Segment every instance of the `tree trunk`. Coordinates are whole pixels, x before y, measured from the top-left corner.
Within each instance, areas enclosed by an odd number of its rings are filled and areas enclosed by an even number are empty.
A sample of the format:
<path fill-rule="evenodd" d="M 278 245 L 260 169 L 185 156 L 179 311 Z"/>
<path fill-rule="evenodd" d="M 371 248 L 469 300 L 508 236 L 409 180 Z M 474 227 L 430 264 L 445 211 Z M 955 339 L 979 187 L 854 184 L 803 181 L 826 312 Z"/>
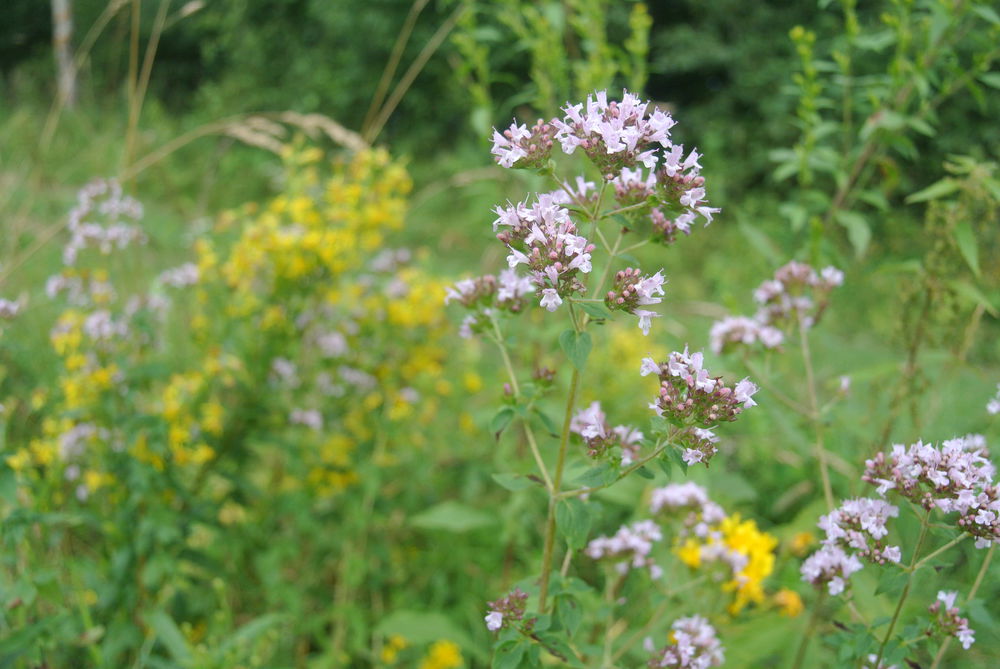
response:
<path fill-rule="evenodd" d="M 53 20 L 53 45 L 57 66 L 58 95 L 62 104 L 69 108 L 74 108 L 76 100 L 76 76 L 71 47 L 72 34 L 73 30 L 71 0 L 51 0 L 51 4 Z"/>

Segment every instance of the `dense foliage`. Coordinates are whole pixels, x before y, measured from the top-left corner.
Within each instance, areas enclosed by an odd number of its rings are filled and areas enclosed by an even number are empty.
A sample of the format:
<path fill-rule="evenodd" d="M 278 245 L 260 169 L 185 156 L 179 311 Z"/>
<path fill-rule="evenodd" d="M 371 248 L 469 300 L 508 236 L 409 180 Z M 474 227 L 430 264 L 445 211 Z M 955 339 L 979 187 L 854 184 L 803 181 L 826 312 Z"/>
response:
<path fill-rule="evenodd" d="M 1 8 L 0 66 L 7 105 L 0 118 L 0 524 L 0 666 L 213 667 L 832 666 L 994 666 L 1000 653 L 993 542 L 1000 539 L 1000 508 L 994 468 L 1000 409 L 1000 183 L 998 144 L 1000 15 L 988 2 L 925 0 L 647 4 L 606 0 L 351 2 L 284 0 L 225 3 L 75 0 L 80 93 L 76 107 L 54 103 L 49 8 L 22 0 Z"/>

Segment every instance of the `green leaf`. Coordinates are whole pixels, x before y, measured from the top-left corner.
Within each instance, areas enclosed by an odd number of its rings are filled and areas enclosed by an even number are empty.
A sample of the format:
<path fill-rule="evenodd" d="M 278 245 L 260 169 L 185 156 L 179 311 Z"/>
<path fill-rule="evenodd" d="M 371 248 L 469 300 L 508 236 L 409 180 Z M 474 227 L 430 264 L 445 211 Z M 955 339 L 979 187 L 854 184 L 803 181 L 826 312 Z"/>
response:
<path fill-rule="evenodd" d="M 585 545 L 591 524 L 591 519 L 585 504 L 577 498 L 571 498 L 560 501 L 556 508 L 556 526 L 572 548 L 581 548 Z"/>
<path fill-rule="evenodd" d="M 654 479 L 654 474 L 647 469 L 647 468 L 643 466 L 637 469 L 635 473 L 644 478 L 649 479 Z"/>
<path fill-rule="evenodd" d="M 972 270 L 976 277 L 980 277 L 980 270 L 977 243 L 971 225 L 968 221 L 960 221 L 953 230 L 953 236 L 960 251 L 964 259 Z"/>
<path fill-rule="evenodd" d="M 980 75 L 979 80 L 985 84 L 993 88 L 1000 89 L 1000 72 L 991 72 Z"/>
<path fill-rule="evenodd" d="M 909 577 L 909 573 L 899 570 L 890 570 L 883 573 L 879 580 L 874 594 L 888 593 L 889 595 L 894 596 L 902 592 Z"/>
<path fill-rule="evenodd" d="M 590 334 L 586 332 L 577 332 L 574 330 L 566 330 L 560 335 L 559 340 L 561 346 L 572 363 L 577 370 L 582 371 L 584 368 L 592 346 Z"/>
<path fill-rule="evenodd" d="M 555 598 L 555 614 L 561 625 L 567 632 L 571 638 L 579 628 L 583 616 L 582 607 L 576 598 L 569 595 L 561 595 Z"/>
<path fill-rule="evenodd" d="M 162 610 L 156 610 L 146 615 L 146 622 L 155 633 L 159 641 L 165 646 L 171 657 L 179 663 L 184 664 L 189 663 L 193 658 L 192 651 L 185 637 L 172 618 Z"/>
<path fill-rule="evenodd" d="M 504 406 L 494 416 L 490 424 L 490 430 L 498 440 L 503 430 L 510 424 L 515 414 L 515 410 L 509 406 Z"/>
<path fill-rule="evenodd" d="M 783 255 L 769 237 L 756 227 L 743 222 L 739 223 L 739 230 L 746 238 L 750 246 L 773 265 L 778 265 Z"/>
<path fill-rule="evenodd" d="M 955 280 L 949 284 L 956 293 L 971 302 L 982 307 L 992 316 L 997 317 L 998 313 L 996 308 L 988 298 L 976 287 L 970 283 L 960 280 Z"/>
<path fill-rule="evenodd" d="M 533 408 L 533 412 L 539 419 L 548 433 L 554 436 L 558 436 L 560 431 L 555 423 L 548 415 L 538 408 Z"/>
<path fill-rule="evenodd" d="M 672 465 L 671 460 L 667 457 L 660 456 L 662 457 L 657 458 L 656 462 L 667 477 L 670 478 L 672 474 Z"/>
<path fill-rule="evenodd" d="M 855 212 L 844 210 L 838 210 L 835 215 L 836 221 L 846 228 L 847 232 L 848 238 L 854 248 L 857 257 L 863 256 L 870 242 L 872 234 L 867 220 L 861 215 Z"/>
<path fill-rule="evenodd" d="M 609 464 L 605 462 L 597 465 L 587 470 L 576 479 L 576 483 L 586 487 L 592 487 L 604 485 L 615 478 L 616 474 Z"/>
<path fill-rule="evenodd" d="M 612 318 L 612 313 L 603 303 L 597 302 L 575 302 L 576 306 L 579 306 L 582 310 L 595 319 L 608 319 Z"/>
<path fill-rule="evenodd" d="M 466 632 L 444 615 L 438 612 L 401 609 L 393 612 L 379 621 L 375 628 L 375 634 L 383 636 L 399 635 L 412 644 L 418 645 L 432 643 L 437 640 L 446 639 L 453 641 L 465 648 L 471 648 L 475 647 Z"/>
<path fill-rule="evenodd" d="M 532 487 L 533 482 L 526 477 L 514 474 L 506 473 L 497 473 L 492 475 L 493 480 L 497 482 L 499 485 L 508 490 L 514 492 Z"/>
<path fill-rule="evenodd" d="M 910 195 L 904 200 L 908 204 L 917 203 L 942 198 L 958 190 L 959 186 L 958 182 L 951 178 L 946 177 L 917 192 Z"/>
<path fill-rule="evenodd" d="M 525 653 L 527 647 L 524 642 L 518 641 L 513 644 L 502 646 L 494 654 L 492 665 L 493 669 L 519 669 L 522 665 L 522 659 Z"/>
<path fill-rule="evenodd" d="M 980 5 L 974 4 L 968 8 L 969 10 L 995 26 L 1000 25 L 1000 15 L 992 8 L 986 5 Z"/>
<path fill-rule="evenodd" d="M 496 519 L 493 515 L 481 510 L 470 507 L 453 500 L 449 500 L 434 506 L 412 517 L 411 524 L 422 529 L 441 530 L 460 533 L 495 525 Z"/>
<path fill-rule="evenodd" d="M 235 649 L 255 641 L 267 630 L 287 620 L 287 616 L 276 613 L 263 615 L 250 621 L 243 625 L 218 646 L 213 653 L 221 662 L 230 650 Z"/>

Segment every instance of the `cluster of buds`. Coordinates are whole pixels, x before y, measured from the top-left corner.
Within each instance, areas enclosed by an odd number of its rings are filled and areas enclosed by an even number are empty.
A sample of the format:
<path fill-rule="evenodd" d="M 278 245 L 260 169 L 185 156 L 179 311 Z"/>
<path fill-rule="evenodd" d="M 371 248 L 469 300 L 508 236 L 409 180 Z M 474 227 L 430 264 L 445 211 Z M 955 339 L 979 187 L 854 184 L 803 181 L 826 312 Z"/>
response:
<path fill-rule="evenodd" d="M 636 207 L 631 218 L 638 219 L 646 215 L 651 224 L 654 238 L 668 245 L 676 241 L 677 231 L 690 236 L 692 225 L 700 215 L 708 225 L 720 209 L 707 206 L 705 198 L 705 179 L 699 173 L 701 167 L 697 161 L 700 156 L 693 150 L 683 162 L 678 161 L 684 147 L 675 144 L 669 152 L 665 153 L 665 164 L 657 171 L 644 175 L 642 169 L 625 169 L 611 182 L 615 189 L 615 200 L 623 207 Z M 649 208 L 638 206 L 649 202 Z M 667 212 L 678 212 L 671 216 Z"/>
<path fill-rule="evenodd" d="M 474 332 L 481 331 L 488 326 L 491 316 L 498 310 L 519 313 L 525 308 L 525 296 L 535 291 L 530 278 L 520 275 L 513 268 L 501 272 L 498 277 L 490 275 L 459 281 L 453 286 L 446 289 L 445 305 L 455 301 L 467 308 L 476 310 L 476 313 L 467 315 L 463 321 L 459 334 L 464 338 L 470 338 Z"/>
<path fill-rule="evenodd" d="M 709 461 L 718 451 L 717 444 L 719 439 L 712 430 L 706 428 L 692 427 L 680 433 L 677 438 L 679 444 L 683 449 L 681 457 L 689 467 L 702 462 L 707 466 Z"/>
<path fill-rule="evenodd" d="M 670 642 L 665 648 L 653 651 L 651 641 L 647 646 L 647 651 L 654 653 L 647 665 L 652 668 L 703 669 L 722 665 L 724 661 L 724 649 L 717 637 L 714 627 L 703 617 L 696 615 L 676 620 L 671 626 Z"/>
<path fill-rule="evenodd" d="M 588 456 L 595 458 L 602 457 L 616 447 L 621 448 L 621 466 L 628 466 L 637 458 L 644 435 L 641 431 L 626 425 L 621 425 L 611 428 L 601 407 L 600 402 L 594 401 L 588 408 L 578 411 L 572 419 L 570 425 L 570 431 L 581 436 L 588 448 Z"/>
<path fill-rule="evenodd" d="M 647 202 L 656 195 L 657 182 L 655 173 L 651 171 L 647 174 L 641 168 L 633 169 L 625 168 L 610 182 L 614 189 L 616 202 L 622 207 L 635 206 Z"/>
<path fill-rule="evenodd" d="M 899 546 L 885 546 L 881 540 L 888 534 L 886 523 L 890 517 L 897 517 L 899 513 L 898 508 L 880 499 L 860 498 L 845 501 L 839 508 L 820 518 L 817 526 L 827 534 L 822 544 L 839 546 L 845 549 L 854 550 L 859 558 L 881 566 L 888 562 L 899 563 L 902 555 Z"/>
<path fill-rule="evenodd" d="M 663 512 L 683 515 L 681 536 L 693 535 L 700 538 L 708 537 L 712 527 L 727 517 L 722 507 L 709 498 L 706 489 L 692 481 L 681 484 L 672 484 L 653 490 L 650 503 L 650 510 L 654 515 Z"/>
<path fill-rule="evenodd" d="M 709 207 L 706 200 L 705 179 L 699 172 L 702 168 L 698 161 L 702 156 L 693 150 L 682 160 L 684 149 L 682 145 L 672 145 L 670 152 L 665 152 L 662 165 L 656 172 L 657 182 L 660 189 L 661 196 L 665 201 L 678 204 L 684 211 L 678 218 L 684 221 L 677 224 L 682 230 L 689 227 L 696 217 L 700 216 L 705 219 L 706 225 L 712 221 L 714 216 L 721 209 Z"/>
<path fill-rule="evenodd" d="M 660 528 L 653 520 L 642 520 L 623 526 L 611 537 L 599 537 L 589 542 L 584 552 L 589 557 L 595 560 L 605 559 L 614 561 L 616 571 L 621 574 L 625 574 L 631 569 L 648 568 L 652 578 L 657 579 L 662 576 L 662 570 L 650 556 L 654 544 L 662 540 L 663 536 Z"/>
<path fill-rule="evenodd" d="M 500 226 L 506 227 L 496 237 L 509 248 L 508 264 L 511 270 L 524 263 L 531 271 L 531 277 L 542 307 L 554 312 L 562 302 L 562 297 L 582 292 L 585 287 L 578 277 L 579 273 L 588 273 L 592 270 L 591 253 L 595 247 L 585 238 L 576 234 L 577 230 L 566 209 L 554 202 L 551 196 L 542 194 L 530 208 L 523 203 L 505 208 L 496 207 L 498 217 L 494 223 L 494 231 Z"/>
<path fill-rule="evenodd" d="M 68 266 L 74 265 L 80 251 L 86 248 L 96 248 L 106 256 L 113 248 L 123 249 L 133 242 L 146 243 L 146 236 L 138 226 L 120 221 L 125 218 L 138 222 L 143 216 L 143 206 L 135 199 L 123 194 L 120 184 L 115 180 L 94 180 L 79 191 L 77 205 L 69 213 L 68 227 L 71 237 L 63 251 L 63 263 Z M 98 217 L 97 222 L 91 217 Z"/>
<path fill-rule="evenodd" d="M 699 352 L 690 355 L 686 347 L 683 353 L 673 351 L 665 363 L 658 363 L 651 358 L 644 358 L 640 370 L 642 377 L 653 373 L 659 377 L 660 385 L 658 396 L 648 407 L 659 415 L 679 424 L 709 427 L 720 422 L 734 421 L 742 411 L 757 404 L 751 397 L 758 391 L 757 386 L 747 379 L 740 380 L 734 387 L 727 386 L 720 377 L 712 377 L 703 366 L 703 355 Z"/>
<path fill-rule="evenodd" d="M 987 547 L 1000 538 L 1000 490 L 993 483 L 995 468 L 989 459 L 984 438 L 980 435 L 970 435 L 943 442 L 940 448 L 919 442 L 908 447 L 894 445 L 891 454 L 880 453 L 866 462 L 866 468 L 862 480 L 876 486 L 878 494 L 883 496 L 890 490 L 894 490 L 903 497 L 929 510 L 935 508 L 945 513 L 959 513 L 958 528 L 976 537 L 976 547 Z"/>
<path fill-rule="evenodd" d="M 675 123 L 671 116 L 659 109 L 653 109 L 647 119 L 646 114 L 649 103 L 626 91 L 621 101 L 608 102 L 606 90 L 587 97 L 585 110 L 583 104 L 568 105 L 562 109 L 566 115 L 563 119 L 553 119 L 552 124 L 557 129 L 556 136 L 566 154 L 572 154 L 579 146 L 606 179 L 610 180 L 625 167 L 633 167 L 640 162 L 651 170 L 657 163 L 656 149 L 671 147 L 670 130 Z"/>
<path fill-rule="evenodd" d="M 515 122 L 502 133 L 494 130 L 492 152 L 500 166 L 507 168 L 543 168 L 551 156 L 556 129 L 552 124 L 540 119 L 529 129 L 525 124 L 519 125 Z"/>
<path fill-rule="evenodd" d="M 627 268 L 615 274 L 613 287 L 605 297 L 605 305 L 612 310 L 622 310 L 639 317 L 639 326 L 644 335 L 648 335 L 651 324 L 651 318 L 660 316 L 655 312 L 638 307 L 657 305 L 663 300 L 659 296 L 664 294 L 663 285 L 666 279 L 661 275 L 662 270 L 653 275 L 642 276 L 641 270 L 637 268 Z"/>
<path fill-rule="evenodd" d="M 953 636 L 959 641 L 964 649 L 968 650 L 975 641 L 974 636 L 975 632 L 970 628 L 968 619 L 959 615 L 959 609 L 954 605 L 958 593 L 954 591 L 938 591 L 937 599 L 929 608 L 929 612 L 935 618 L 931 621 L 931 625 L 927 632 L 927 636 Z"/>
<path fill-rule="evenodd" d="M 524 621 L 523 627 L 525 632 L 529 633 L 534 624 L 535 618 L 524 620 L 524 616 L 528 595 L 519 588 L 515 588 L 512 592 L 502 598 L 488 603 L 488 613 L 485 617 L 486 625 L 489 631 L 496 632 L 505 627 L 511 627 L 520 622 Z"/>

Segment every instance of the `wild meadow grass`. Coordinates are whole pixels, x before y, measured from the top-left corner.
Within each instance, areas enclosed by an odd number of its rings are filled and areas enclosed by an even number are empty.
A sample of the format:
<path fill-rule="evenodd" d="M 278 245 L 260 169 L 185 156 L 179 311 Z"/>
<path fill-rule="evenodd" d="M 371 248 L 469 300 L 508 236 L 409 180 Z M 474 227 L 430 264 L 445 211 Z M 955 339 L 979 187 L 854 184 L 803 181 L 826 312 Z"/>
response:
<path fill-rule="evenodd" d="M 120 99 L 89 102 L 75 112 L 28 100 L 0 114 L 0 603 L 0 665 L 24 667 L 712 667 L 992 667 L 1000 656 L 993 542 L 1000 538 L 1000 509 L 992 451 L 1000 432 L 1000 248 L 996 152 L 945 124 L 952 104 L 994 108 L 997 15 L 986 3 L 888 3 L 878 18 L 842 1 L 836 18 L 788 35 L 788 97 L 785 145 L 754 144 L 754 167 L 734 164 L 725 142 L 741 133 L 622 89 L 643 87 L 654 19 L 640 2 L 624 7 L 571 3 L 557 12 L 518 2 L 504 9 L 461 1 L 449 6 L 412 61 L 402 57 L 422 2 L 404 23 L 366 120 L 357 133 L 325 115 L 288 110 L 216 115 L 220 99 L 184 115 L 144 92 L 138 46 Z M 423 128 L 395 144 L 377 138 L 400 136 L 396 106 L 425 98 L 417 76 L 449 36 L 472 130 Z M 514 38 L 526 63 L 512 65 L 500 44 Z"/>

